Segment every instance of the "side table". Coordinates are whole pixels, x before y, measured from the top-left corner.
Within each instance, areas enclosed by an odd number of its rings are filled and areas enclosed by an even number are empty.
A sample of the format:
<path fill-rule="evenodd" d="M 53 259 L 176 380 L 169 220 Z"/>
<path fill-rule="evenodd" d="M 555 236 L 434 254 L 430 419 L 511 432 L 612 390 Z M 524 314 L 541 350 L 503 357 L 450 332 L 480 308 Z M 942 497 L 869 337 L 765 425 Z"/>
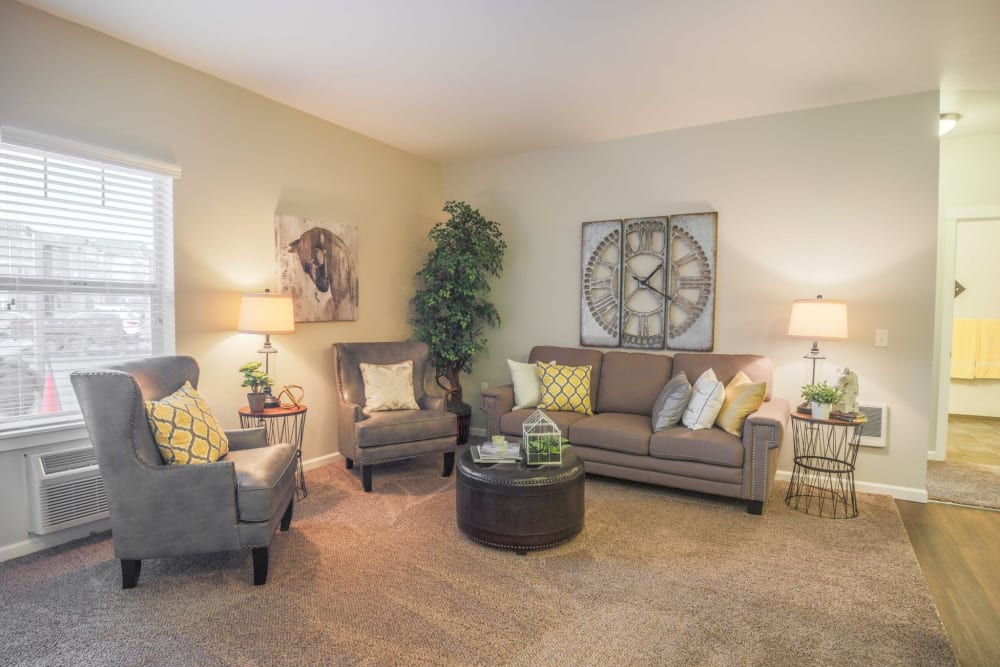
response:
<path fill-rule="evenodd" d="M 855 464 L 863 426 L 867 421 L 863 418 L 853 422 L 814 419 L 809 415 L 793 412 L 791 416 L 794 451 L 794 465 L 785 503 L 795 509 L 819 516 L 834 518 L 852 518 L 858 515 L 854 481 Z"/>
<path fill-rule="evenodd" d="M 302 458 L 302 444 L 307 408 L 306 404 L 291 408 L 267 408 L 260 412 L 253 412 L 246 406 L 240 408 L 239 413 L 241 428 L 265 427 L 266 431 L 268 444 L 287 442 L 295 445 L 297 453 L 297 472 L 296 499 L 300 500 L 305 498 L 308 494 L 304 477 Z"/>

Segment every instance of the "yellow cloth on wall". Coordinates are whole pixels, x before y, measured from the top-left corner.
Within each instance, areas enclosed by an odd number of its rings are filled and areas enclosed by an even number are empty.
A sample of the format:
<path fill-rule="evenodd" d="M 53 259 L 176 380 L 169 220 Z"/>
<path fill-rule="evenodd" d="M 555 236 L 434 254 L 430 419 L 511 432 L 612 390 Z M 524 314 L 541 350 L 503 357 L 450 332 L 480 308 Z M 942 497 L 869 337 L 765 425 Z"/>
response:
<path fill-rule="evenodd" d="M 1000 319 L 984 319 L 978 321 L 978 342 L 974 378 L 983 378 L 996 379 L 1000 378 Z"/>
<path fill-rule="evenodd" d="M 955 319 L 953 325 L 951 360 L 951 377 L 958 379 L 973 379 L 975 375 L 975 367 L 978 348 L 979 328 L 979 320 L 971 319 Z"/>

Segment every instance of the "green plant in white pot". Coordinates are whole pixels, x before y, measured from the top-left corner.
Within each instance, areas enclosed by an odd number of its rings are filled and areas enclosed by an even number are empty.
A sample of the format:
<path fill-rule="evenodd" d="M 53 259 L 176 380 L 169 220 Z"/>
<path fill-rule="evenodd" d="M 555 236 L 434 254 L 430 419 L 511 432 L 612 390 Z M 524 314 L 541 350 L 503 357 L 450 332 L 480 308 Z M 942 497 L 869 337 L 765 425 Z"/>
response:
<path fill-rule="evenodd" d="M 801 389 L 801 395 L 804 400 L 811 404 L 812 417 L 815 419 L 829 419 L 831 409 L 833 404 L 840 402 L 843 398 L 843 391 L 837 387 L 831 385 L 825 381 L 818 383 L 804 385 Z"/>

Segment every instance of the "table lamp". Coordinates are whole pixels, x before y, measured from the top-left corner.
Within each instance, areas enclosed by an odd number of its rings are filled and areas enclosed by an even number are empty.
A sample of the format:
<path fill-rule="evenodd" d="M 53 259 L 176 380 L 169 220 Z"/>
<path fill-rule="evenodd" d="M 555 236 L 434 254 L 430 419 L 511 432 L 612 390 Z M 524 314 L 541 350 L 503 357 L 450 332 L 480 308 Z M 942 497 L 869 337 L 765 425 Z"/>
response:
<path fill-rule="evenodd" d="M 812 377 L 811 384 L 815 384 L 815 375 L 816 361 L 825 357 L 819 354 L 818 339 L 846 339 L 848 334 L 847 321 L 847 303 L 842 301 L 823 299 L 822 295 L 818 295 L 816 299 L 800 299 L 793 302 L 788 329 L 788 336 L 814 339 L 810 351 L 804 358 L 812 360 Z"/>
<path fill-rule="evenodd" d="M 242 296 L 237 331 L 245 333 L 265 334 L 264 346 L 257 351 L 265 355 L 265 373 L 269 373 L 269 356 L 278 352 L 270 343 L 270 334 L 294 334 L 295 328 L 292 299 L 290 295 L 271 294 L 268 289 L 263 293 L 249 293 Z M 278 399 L 272 395 L 270 386 L 264 390 L 267 395 L 265 407 L 271 408 L 279 406 Z"/>

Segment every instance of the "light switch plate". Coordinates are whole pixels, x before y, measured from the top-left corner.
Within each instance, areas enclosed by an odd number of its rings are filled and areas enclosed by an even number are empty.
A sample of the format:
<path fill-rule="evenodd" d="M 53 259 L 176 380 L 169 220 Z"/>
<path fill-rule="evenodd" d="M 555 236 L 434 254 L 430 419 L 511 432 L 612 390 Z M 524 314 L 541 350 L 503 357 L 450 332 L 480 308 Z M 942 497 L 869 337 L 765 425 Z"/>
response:
<path fill-rule="evenodd" d="M 889 333 L 887 329 L 875 329 L 875 347 L 888 347 Z"/>

